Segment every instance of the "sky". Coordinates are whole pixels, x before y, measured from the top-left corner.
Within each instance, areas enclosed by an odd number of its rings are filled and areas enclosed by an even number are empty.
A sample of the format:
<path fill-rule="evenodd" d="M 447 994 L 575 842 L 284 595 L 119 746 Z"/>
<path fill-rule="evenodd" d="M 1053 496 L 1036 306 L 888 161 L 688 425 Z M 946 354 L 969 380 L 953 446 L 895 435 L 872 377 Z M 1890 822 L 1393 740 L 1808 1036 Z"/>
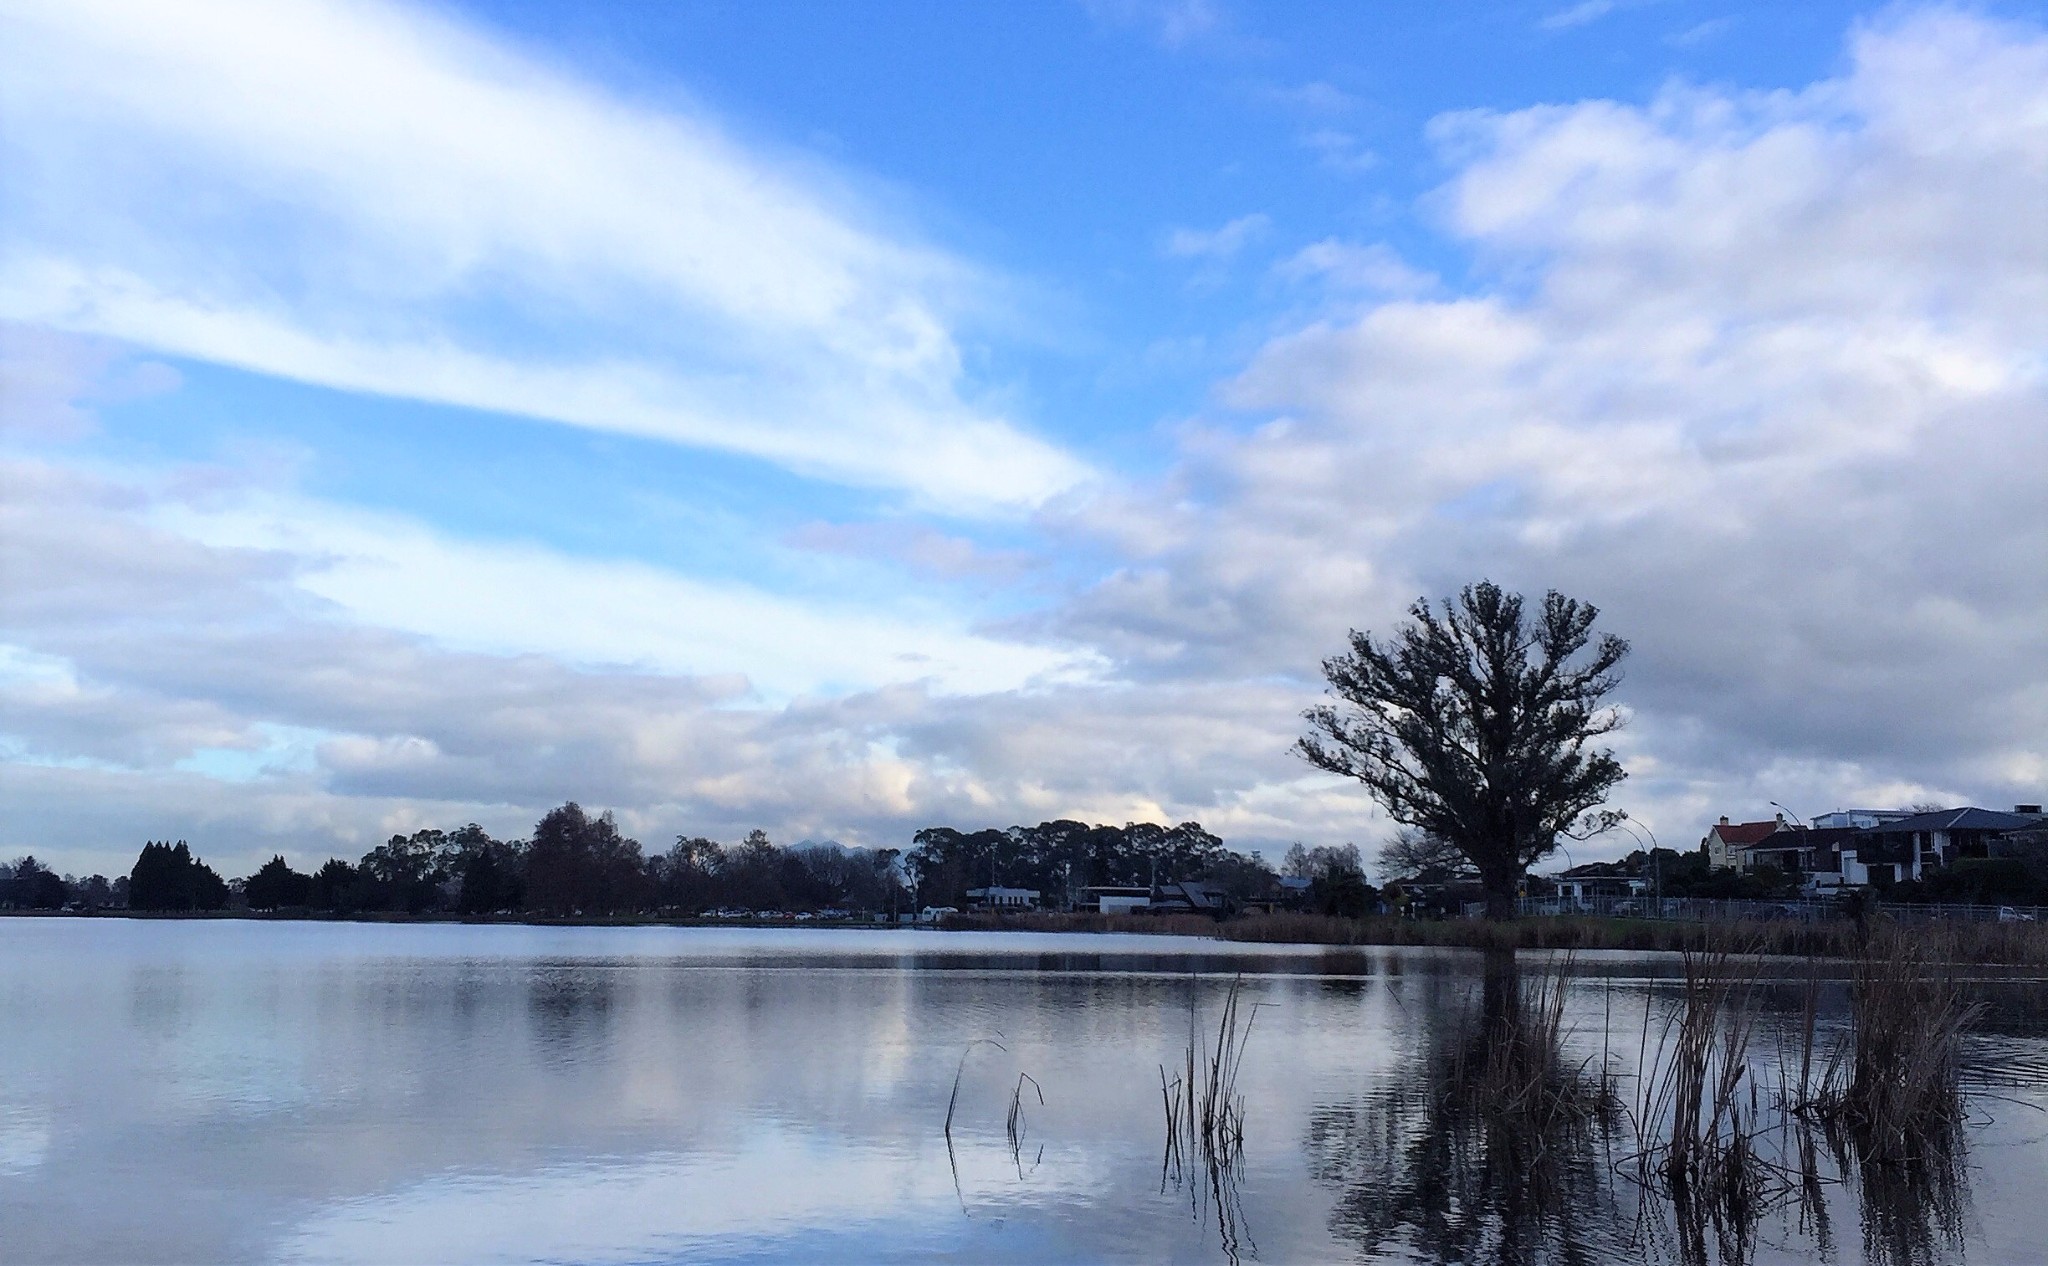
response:
<path fill-rule="evenodd" d="M 182 838 L 226 873 L 361 854 L 391 833 L 474 821 L 511 838 L 563 799 L 606 810 L 653 850 L 684 834 L 904 847 L 921 826 L 1198 820 L 1243 850 L 1355 842 L 1369 854 L 1393 829 L 1361 791 L 1290 754 L 1327 655 L 1478 578 L 1588 600 L 1634 649 L 1619 691 L 1626 831 L 1571 846 L 1575 861 L 1698 841 L 1712 820 L 1932 802 L 2004 806 L 2048 797 L 2048 7 L 1609 0 L 1350 6 L 1193 0 L 820 4 L 9 3 L 0 9 L 0 845 L 76 873 L 125 873 L 144 839 Z"/>

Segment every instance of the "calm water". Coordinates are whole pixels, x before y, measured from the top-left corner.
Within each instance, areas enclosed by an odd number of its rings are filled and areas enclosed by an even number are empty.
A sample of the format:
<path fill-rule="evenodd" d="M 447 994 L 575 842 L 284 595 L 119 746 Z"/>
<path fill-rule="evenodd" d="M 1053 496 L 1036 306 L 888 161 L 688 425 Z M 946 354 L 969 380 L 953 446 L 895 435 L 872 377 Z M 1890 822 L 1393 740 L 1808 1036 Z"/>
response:
<path fill-rule="evenodd" d="M 1167 938 L 875 932 L 400 926 L 0 919 L 0 1262 L 1229 1261 L 1679 1261 L 1702 1253 L 1614 1172 L 1611 1140 L 1580 1143 L 1541 1191 L 1475 1156 L 1473 1134 L 1433 1105 L 1447 1040 L 1474 1005 L 1478 959 L 1467 954 L 1248 947 Z M 1992 987 L 1993 1012 L 1971 1055 L 1980 1086 L 1960 1179 L 1878 1202 L 1852 1182 L 1829 1182 L 1816 1209 L 1778 1205 L 1734 1244 L 1707 1243 L 1705 1259 L 2032 1263 L 2048 1259 L 2048 1047 L 2037 983 Z M 1240 1085 L 1249 1118 L 1234 1190 L 1162 1178 L 1161 1065 L 1184 1061 L 1191 1007 L 1211 1018 L 1238 973 L 1259 1008 Z M 1571 1051 L 1589 1060 L 1633 1061 L 1646 1000 L 1668 995 L 1669 964 L 1650 957 L 1585 957 L 1570 994 Z M 1044 1105 L 1026 1087 L 1021 1139 L 1013 1146 L 1005 1120 L 1021 1072 L 1044 1088 Z M 950 1149 L 941 1128 L 957 1069 L 962 1069 Z"/>

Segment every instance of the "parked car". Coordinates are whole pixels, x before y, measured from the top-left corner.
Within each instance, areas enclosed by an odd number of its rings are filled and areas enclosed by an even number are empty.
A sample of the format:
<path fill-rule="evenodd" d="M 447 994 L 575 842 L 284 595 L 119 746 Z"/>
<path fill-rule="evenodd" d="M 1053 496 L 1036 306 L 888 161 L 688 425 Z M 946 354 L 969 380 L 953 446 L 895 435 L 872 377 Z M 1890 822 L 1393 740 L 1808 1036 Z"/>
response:
<path fill-rule="evenodd" d="M 2002 923 L 2019 922 L 2035 922 L 2035 916 L 2031 913 L 2018 910 L 2010 906 L 2001 906 L 1998 911 L 1998 921 Z"/>

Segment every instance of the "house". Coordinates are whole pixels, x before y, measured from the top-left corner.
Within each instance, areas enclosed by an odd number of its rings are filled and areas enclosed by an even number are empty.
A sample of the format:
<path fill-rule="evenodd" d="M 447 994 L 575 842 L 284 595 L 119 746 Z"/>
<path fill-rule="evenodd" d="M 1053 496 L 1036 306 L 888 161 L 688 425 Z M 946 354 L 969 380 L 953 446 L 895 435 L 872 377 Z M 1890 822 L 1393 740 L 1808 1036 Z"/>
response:
<path fill-rule="evenodd" d="M 1744 872 L 1751 868 L 1749 849 L 1786 826 L 1782 814 L 1771 820 L 1733 824 L 1724 814 L 1701 842 L 1713 869 Z"/>
<path fill-rule="evenodd" d="M 1591 862 L 1571 867 L 1551 879 L 1560 900 L 1576 905 L 1584 905 L 1595 899 L 1625 898 L 1642 895 L 1647 882 L 1626 862 Z"/>
<path fill-rule="evenodd" d="M 1992 843 L 2014 832 L 2027 831 L 2042 824 L 2040 813 L 2009 813 L 1974 807 L 1965 807 L 1921 813 L 1881 824 L 1867 833 L 1877 840 L 1886 860 L 1897 867 L 1891 879 L 1918 879 L 1927 871 L 1946 867 L 1960 859 L 1989 857 Z M 2016 806 L 2016 810 L 2039 809 L 2034 805 Z"/>
<path fill-rule="evenodd" d="M 1103 914 L 1119 914 L 1145 909 L 1152 903 L 1152 889 L 1144 886 L 1093 886 L 1084 888 L 1080 908 L 1085 909 L 1092 908 Z"/>
<path fill-rule="evenodd" d="M 1223 888 L 1217 885 L 1198 881 L 1159 884 L 1152 894 L 1148 909 L 1155 913 L 1208 913 L 1219 917 L 1234 912 L 1235 904 Z"/>
<path fill-rule="evenodd" d="M 1790 874 L 1808 875 L 1812 881 L 1850 886 L 1918 880 L 1931 872 L 1951 867 L 1957 860 L 2003 855 L 2010 841 L 2022 841 L 2048 823 L 2034 805 L 2018 805 L 2012 814 L 1971 807 L 1913 814 L 1901 811 L 1844 810 L 1820 816 L 1813 827 L 1789 826 L 1746 848 L 1747 869 L 1770 865 Z"/>
<path fill-rule="evenodd" d="M 1040 895 L 1039 890 L 994 886 L 968 889 L 966 895 L 976 909 L 1013 911 L 1036 908 Z"/>
<path fill-rule="evenodd" d="M 1852 828 L 1869 830 L 1913 816 L 1912 810 L 1891 810 L 1847 809 L 1819 815 L 1812 819 L 1811 826 L 1818 829 Z"/>

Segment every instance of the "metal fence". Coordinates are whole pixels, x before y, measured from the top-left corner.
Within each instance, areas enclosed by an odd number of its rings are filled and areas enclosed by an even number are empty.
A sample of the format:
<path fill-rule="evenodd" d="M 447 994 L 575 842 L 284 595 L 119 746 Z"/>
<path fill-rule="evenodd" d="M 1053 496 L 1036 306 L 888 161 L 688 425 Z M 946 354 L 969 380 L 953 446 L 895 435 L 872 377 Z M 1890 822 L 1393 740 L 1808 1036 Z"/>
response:
<path fill-rule="evenodd" d="M 1592 916 L 1693 921 L 1785 920 L 1818 921 L 1850 917 L 1853 911 L 1837 900 L 1740 900 L 1634 897 L 1590 897 L 1581 899 L 1546 897 L 1518 899 L 1516 914 L 1525 917 L 1560 916 Z M 1982 922 L 2048 922 L 2048 908 L 2029 906 L 1877 903 L 1874 910 L 1901 922 L 1955 921 Z M 1470 918 L 1484 915 L 1485 903 L 1466 903 L 1464 913 Z"/>

